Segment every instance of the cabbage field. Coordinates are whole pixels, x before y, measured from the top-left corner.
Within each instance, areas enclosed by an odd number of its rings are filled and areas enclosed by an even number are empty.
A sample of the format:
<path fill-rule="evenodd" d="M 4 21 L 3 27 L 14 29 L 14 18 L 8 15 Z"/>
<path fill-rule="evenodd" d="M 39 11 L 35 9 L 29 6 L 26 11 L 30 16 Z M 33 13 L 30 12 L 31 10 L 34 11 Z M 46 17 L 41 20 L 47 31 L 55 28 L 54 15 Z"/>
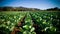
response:
<path fill-rule="evenodd" d="M 28 11 L 30 12 L 27 11 L 22 11 L 20 12 L 0 12 L 0 33 L 5 34 L 60 34 L 60 12 L 49 12 L 45 11 L 44 13 L 44 11 L 38 12 L 40 11 L 32 12 Z"/>

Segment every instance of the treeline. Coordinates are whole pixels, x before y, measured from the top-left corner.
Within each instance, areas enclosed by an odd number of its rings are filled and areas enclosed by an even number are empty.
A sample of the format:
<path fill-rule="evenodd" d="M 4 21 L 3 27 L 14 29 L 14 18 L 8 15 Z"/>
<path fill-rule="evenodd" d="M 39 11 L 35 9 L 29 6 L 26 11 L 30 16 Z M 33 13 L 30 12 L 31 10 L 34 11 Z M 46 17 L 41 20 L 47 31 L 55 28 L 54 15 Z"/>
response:
<path fill-rule="evenodd" d="M 50 8 L 46 10 L 48 11 L 60 11 L 60 8 L 56 7 L 54 8 Z"/>
<path fill-rule="evenodd" d="M 0 7 L 0 11 L 39 11 L 40 9 L 35 8 L 31 8 L 21 7 Z"/>
<path fill-rule="evenodd" d="M 30 8 L 22 7 L 10 7 L 6 6 L 8 7 L 0 7 L 0 11 L 41 11 L 41 9 L 34 8 Z M 51 8 L 45 10 L 47 11 L 60 11 L 60 8 L 56 7 L 55 8 Z"/>

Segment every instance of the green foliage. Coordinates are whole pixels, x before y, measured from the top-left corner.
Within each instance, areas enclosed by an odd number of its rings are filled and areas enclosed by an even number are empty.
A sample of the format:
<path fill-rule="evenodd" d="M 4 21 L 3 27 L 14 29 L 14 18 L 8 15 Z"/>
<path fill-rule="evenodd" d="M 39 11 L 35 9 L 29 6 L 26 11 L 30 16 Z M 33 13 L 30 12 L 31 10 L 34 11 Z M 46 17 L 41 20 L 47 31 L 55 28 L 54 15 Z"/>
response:
<path fill-rule="evenodd" d="M 10 12 L 2 12 L 0 13 L 0 32 L 2 32 L 3 34 L 8 34 L 11 33 L 11 31 L 13 31 L 14 27 L 17 27 L 18 24 L 24 16 L 26 15 L 25 19 L 24 19 L 24 24 L 22 26 L 18 28 L 21 30 L 18 34 L 41 34 L 41 33 L 44 33 L 44 34 L 57 34 L 57 33 L 60 33 L 59 31 L 60 31 L 60 27 L 59 26 L 60 26 L 60 16 L 59 16 L 60 12 L 12 12 L 11 14 Z M 2 31 L 3 31 L 3 32 Z"/>
<path fill-rule="evenodd" d="M 23 18 L 25 14 L 21 13 L 23 12 L 19 13 L 14 13 L 16 14 L 12 13 L 6 13 L 2 12 L 2 15 L 0 12 L 0 31 L 5 31 L 1 33 L 3 33 L 8 34 L 12 31 L 13 31 L 14 28 L 17 24 L 18 26 L 18 22 L 22 19 L 20 18 Z M 7 32 L 8 29 L 8 33 Z M 22 15 L 23 15 L 23 16 L 22 17 Z M 3 28 L 5 29 L 2 29 Z"/>
<path fill-rule="evenodd" d="M 59 24 L 60 20 L 59 18 L 60 16 L 58 16 L 57 12 L 36 12 L 32 13 L 31 11 L 30 15 L 31 13 L 32 18 L 36 25 L 37 23 L 38 27 L 36 28 L 39 28 L 35 30 L 38 32 L 40 31 L 45 33 L 48 34 L 57 34 L 58 31 L 60 31 L 59 27 L 60 23 Z M 59 13 L 60 13 L 60 12 L 59 11 Z M 39 29 L 40 29 L 40 30 L 39 31 Z M 40 33 L 39 32 L 39 34 L 40 34 Z"/>

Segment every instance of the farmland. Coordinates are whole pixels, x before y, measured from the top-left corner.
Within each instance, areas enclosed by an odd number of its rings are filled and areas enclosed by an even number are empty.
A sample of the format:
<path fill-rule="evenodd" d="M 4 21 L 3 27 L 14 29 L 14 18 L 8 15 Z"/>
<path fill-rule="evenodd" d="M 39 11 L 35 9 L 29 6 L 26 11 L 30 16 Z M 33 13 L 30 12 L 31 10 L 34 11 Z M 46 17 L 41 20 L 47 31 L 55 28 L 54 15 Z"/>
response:
<path fill-rule="evenodd" d="M 44 11 L 38 12 L 40 11 L 33 12 L 35 11 L 32 12 L 28 11 L 30 12 L 26 11 L 16 12 L 15 11 L 11 12 L 8 11 L 4 12 L 0 12 L 0 33 L 5 34 L 59 34 L 60 32 L 60 26 L 59 28 L 60 24 L 60 12 L 53 12 L 51 11 L 52 12 L 48 11 Z"/>

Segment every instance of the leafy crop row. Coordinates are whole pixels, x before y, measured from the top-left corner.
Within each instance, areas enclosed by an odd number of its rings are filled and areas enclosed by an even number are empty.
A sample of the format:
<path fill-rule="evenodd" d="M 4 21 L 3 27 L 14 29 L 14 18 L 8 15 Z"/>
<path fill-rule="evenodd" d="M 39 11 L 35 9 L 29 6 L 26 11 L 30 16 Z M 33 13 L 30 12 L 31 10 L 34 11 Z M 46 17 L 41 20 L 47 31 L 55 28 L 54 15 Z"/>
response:
<path fill-rule="evenodd" d="M 60 15 L 59 17 L 60 12 L 21 12 L 15 13 L 17 12 L 10 13 L 6 13 L 2 12 L 1 14 L 0 12 L 0 32 L 4 34 L 9 34 L 13 31 L 14 27 L 20 28 L 19 29 L 20 31 L 16 34 L 56 34 L 60 33 L 60 27 L 59 29 L 60 23 Z M 19 26 L 18 25 L 20 21 L 22 21 L 20 25 L 22 25 L 22 26 L 17 27 Z M 22 19 L 23 17 L 24 19 Z M 23 23 L 23 25 L 21 24 Z M 25 17 L 26 18 L 24 18 L 24 17 Z M 25 22 L 23 22 L 23 21 L 24 21 Z"/>
<path fill-rule="evenodd" d="M 15 13 L 17 14 L 12 13 L 6 14 L 8 13 L 0 13 L 0 32 L 4 34 L 8 34 L 11 33 L 11 30 L 12 32 L 14 28 L 18 23 L 21 19 L 22 18 L 23 18 L 25 14 L 21 13 Z"/>
<path fill-rule="evenodd" d="M 59 20 L 60 16 L 59 17 L 57 12 L 36 12 L 32 13 L 31 11 L 30 15 L 31 13 L 32 19 L 34 22 L 34 24 L 38 25 L 36 29 L 36 33 L 39 34 L 43 33 L 44 34 L 56 34 L 60 32 L 59 26 L 60 24 L 60 18 Z"/>

